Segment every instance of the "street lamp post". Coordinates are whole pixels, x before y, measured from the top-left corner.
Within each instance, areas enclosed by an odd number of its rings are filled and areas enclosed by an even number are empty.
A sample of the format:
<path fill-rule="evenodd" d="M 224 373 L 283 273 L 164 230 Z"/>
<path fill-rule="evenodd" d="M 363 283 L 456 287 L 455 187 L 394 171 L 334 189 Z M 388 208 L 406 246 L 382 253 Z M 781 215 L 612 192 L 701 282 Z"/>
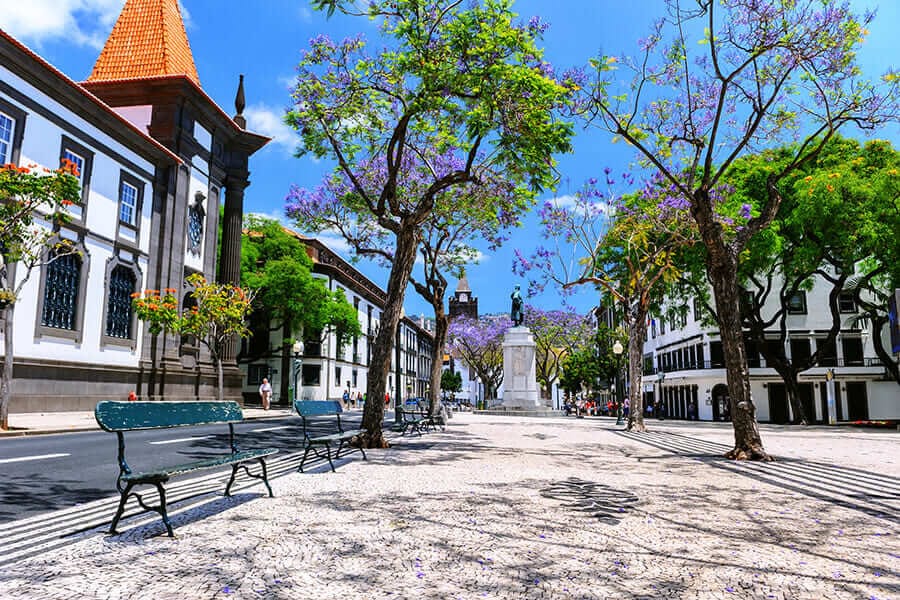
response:
<path fill-rule="evenodd" d="M 616 425 L 623 425 L 623 406 L 624 400 L 622 390 L 621 358 L 624 350 L 623 345 L 617 339 L 613 346 L 613 352 L 616 357 L 616 384 L 617 406 L 617 416 Z"/>
<path fill-rule="evenodd" d="M 293 366 L 294 384 L 293 388 L 294 392 L 292 401 L 295 401 L 302 398 L 302 393 L 300 393 L 300 388 L 302 380 L 300 372 L 302 365 L 302 356 L 304 352 L 304 345 L 302 341 L 298 340 L 292 345 L 293 357 Z M 292 405 L 292 402 L 289 406 L 289 409 Z"/>

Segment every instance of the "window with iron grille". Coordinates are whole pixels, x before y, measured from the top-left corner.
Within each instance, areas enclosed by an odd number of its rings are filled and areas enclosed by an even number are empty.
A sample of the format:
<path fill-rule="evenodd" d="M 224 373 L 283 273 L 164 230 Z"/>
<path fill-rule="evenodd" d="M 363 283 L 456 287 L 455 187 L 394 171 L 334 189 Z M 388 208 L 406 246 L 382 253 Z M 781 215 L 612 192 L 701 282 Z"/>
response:
<path fill-rule="evenodd" d="M 41 325 L 48 327 L 72 330 L 76 330 L 77 309 L 78 296 L 80 287 L 81 261 L 77 254 L 69 254 L 58 257 L 47 266 Z"/>
<path fill-rule="evenodd" d="M 133 270 L 120 264 L 111 271 L 107 305 L 106 336 L 127 339 L 132 339 L 132 329 L 133 313 L 131 296 L 135 291 L 136 280 Z"/>

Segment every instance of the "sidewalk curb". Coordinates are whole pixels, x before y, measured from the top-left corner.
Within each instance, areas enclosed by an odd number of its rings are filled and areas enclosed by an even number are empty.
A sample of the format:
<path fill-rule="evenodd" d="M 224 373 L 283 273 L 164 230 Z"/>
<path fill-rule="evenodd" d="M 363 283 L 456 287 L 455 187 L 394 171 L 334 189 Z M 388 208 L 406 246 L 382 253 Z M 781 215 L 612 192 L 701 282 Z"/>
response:
<path fill-rule="evenodd" d="M 44 435 L 67 433 L 73 433 L 93 431 L 102 431 L 99 426 L 80 426 L 60 427 L 45 429 L 29 428 L 13 429 L 6 431 L 0 430 L 0 439 L 10 437 L 20 437 Z M 289 414 L 264 414 L 262 415 L 245 416 L 244 421 L 268 419 L 276 419 L 292 415 Z"/>

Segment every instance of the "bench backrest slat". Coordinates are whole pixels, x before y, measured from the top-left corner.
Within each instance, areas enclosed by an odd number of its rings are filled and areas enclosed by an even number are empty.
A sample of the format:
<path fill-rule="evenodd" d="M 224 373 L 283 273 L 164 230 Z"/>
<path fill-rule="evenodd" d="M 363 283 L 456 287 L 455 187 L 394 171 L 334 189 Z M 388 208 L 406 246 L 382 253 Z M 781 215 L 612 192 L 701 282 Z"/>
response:
<path fill-rule="evenodd" d="M 215 401 L 155 402 L 102 401 L 95 406 L 95 418 L 102 429 L 113 432 L 143 429 L 163 428 L 220 423 L 237 423 L 244 419 L 239 403 L 231 401 L 221 402 Z"/>
<path fill-rule="evenodd" d="M 341 402 L 335 401 L 306 401 L 298 400 L 294 402 L 294 408 L 299 415 L 304 417 L 315 416 L 334 415 L 342 412 Z"/>

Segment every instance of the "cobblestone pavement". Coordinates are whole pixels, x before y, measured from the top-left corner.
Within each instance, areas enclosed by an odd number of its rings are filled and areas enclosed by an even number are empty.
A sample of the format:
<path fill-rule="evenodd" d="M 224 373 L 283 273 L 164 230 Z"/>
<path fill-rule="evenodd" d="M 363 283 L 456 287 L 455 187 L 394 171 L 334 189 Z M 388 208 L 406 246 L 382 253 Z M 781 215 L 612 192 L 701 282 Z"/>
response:
<path fill-rule="evenodd" d="M 394 449 L 371 451 L 367 462 L 354 452 L 332 473 L 325 469 L 282 477 L 273 482 L 276 498 L 265 497 L 260 486 L 230 498 L 217 496 L 173 516 L 176 538 L 169 540 L 157 518 L 120 524 L 122 535 L 110 537 L 94 530 L 72 545 L 6 566 L 0 574 L 0 598 L 442 598 L 811 599 L 900 599 L 900 544 L 897 539 L 900 502 L 900 433 L 840 429 L 806 430 L 761 426 L 767 449 L 780 459 L 772 465 L 738 464 L 720 458 L 733 438 L 727 425 L 651 422 L 651 431 L 640 435 L 620 432 L 607 420 L 526 419 L 456 414 L 446 432 L 396 439 Z"/>

